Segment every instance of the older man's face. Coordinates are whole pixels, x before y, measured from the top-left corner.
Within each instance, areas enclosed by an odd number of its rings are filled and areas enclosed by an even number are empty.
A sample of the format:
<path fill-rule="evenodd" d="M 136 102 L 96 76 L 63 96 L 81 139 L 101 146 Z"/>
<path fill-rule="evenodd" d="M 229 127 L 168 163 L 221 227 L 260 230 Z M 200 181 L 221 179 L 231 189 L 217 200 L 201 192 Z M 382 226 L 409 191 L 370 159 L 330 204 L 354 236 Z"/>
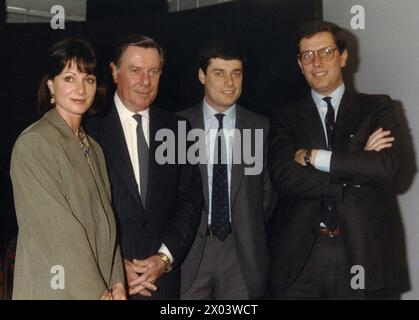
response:
<path fill-rule="evenodd" d="M 154 48 L 145 48 L 133 46 L 129 46 L 122 55 L 118 66 L 111 64 L 113 79 L 117 86 L 117 94 L 126 107 L 133 112 L 141 111 L 148 108 L 153 102 L 157 95 L 161 71 L 161 60 L 158 50 Z"/>

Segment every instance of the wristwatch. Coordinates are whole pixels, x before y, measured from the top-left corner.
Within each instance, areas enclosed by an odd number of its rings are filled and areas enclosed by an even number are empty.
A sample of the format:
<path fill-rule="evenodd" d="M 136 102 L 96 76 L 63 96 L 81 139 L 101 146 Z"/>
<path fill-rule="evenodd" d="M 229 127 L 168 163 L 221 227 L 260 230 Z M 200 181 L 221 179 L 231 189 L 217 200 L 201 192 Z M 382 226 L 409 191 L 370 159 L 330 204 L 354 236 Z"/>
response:
<path fill-rule="evenodd" d="M 171 271 L 172 269 L 172 264 L 169 257 L 165 254 L 162 252 L 158 252 L 158 254 L 162 259 L 165 264 L 165 268 L 164 272 L 167 273 Z"/>
<path fill-rule="evenodd" d="M 307 149 L 304 155 L 304 162 L 305 162 L 307 166 L 311 166 L 311 159 L 312 153 L 311 149 Z"/>

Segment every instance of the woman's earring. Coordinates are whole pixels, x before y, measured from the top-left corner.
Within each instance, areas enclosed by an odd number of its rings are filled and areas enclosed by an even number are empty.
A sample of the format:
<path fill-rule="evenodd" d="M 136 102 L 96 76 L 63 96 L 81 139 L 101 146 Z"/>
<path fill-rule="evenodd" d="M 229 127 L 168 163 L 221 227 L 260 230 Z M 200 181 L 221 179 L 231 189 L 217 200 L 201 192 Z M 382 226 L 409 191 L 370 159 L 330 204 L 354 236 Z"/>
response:
<path fill-rule="evenodd" d="M 50 102 L 52 105 L 55 104 L 56 101 L 55 98 L 54 94 L 51 92 L 51 95 Z"/>

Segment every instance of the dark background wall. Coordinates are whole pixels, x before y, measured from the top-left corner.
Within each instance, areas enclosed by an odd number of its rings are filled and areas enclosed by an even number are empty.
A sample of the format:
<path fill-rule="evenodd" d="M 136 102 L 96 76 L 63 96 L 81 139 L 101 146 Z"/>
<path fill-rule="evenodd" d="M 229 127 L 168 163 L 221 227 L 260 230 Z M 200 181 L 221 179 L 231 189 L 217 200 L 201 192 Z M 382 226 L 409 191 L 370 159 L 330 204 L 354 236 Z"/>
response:
<path fill-rule="evenodd" d="M 87 19 L 90 21 L 94 20 L 99 21 L 110 18 L 122 18 L 144 16 L 163 13 L 168 11 L 168 4 L 167 0 L 96 0 L 88 0 L 86 5 Z"/>
<path fill-rule="evenodd" d="M 6 0 L 0 0 L 0 23 L 4 22 L 6 17 Z"/>
<path fill-rule="evenodd" d="M 176 13 L 137 11 L 137 17 L 127 13 L 124 18 L 115 18 L 115 15 L 107 15 L 105 9 L 101 12 L 91 13 L 99 8 L 96 3 L 88 3 L 88 22 L 66 23 L 65 30 L 52 30 L 49 24 L 0 24 L 0 37 L 2 44 L 0 55 L 2 63 L 0 94 L 1 115 L 0 138 L 0 245 L 6 243 L 17 233 L 9 171 L 10 156 L 14 142 L 22 130 L 30 124 L 39 119 L 36 109 L 36 88 L 42 73 L 46 48 L 67 35 L 81 36 L 92 42 L 96 48 L 101 64 L 106 67 L 114 43 L 121 37 L 131 33 L 142 33 L 155 38 L 166 49 L 167 63 L 163 71 L 159 93 L 156 104 L 169 111 L 177 111 L 191 106 L 202 99 L 203 90 L 197 79 L 197 62 L 200 47 L 210 38 L 218 36 L 234 37 L 243 43 L 248 55 L 249 63 L 245 72 L 244 88 L 240 103 L 251 110 L 264 114 L 269 114 L 270 110 L 304 94 L 307 88 L 297 66 L 294 38 L 296 30 L 304 21 L 322 17 L 321 0 L 245 0 Z"/>

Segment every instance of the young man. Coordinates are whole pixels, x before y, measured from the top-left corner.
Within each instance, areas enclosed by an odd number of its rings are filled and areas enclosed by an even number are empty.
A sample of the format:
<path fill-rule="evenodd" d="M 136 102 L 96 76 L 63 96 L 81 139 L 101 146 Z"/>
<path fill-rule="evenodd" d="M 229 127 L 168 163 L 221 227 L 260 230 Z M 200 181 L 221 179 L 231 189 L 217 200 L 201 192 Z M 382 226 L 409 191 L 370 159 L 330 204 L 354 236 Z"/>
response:
<path fill-rule="evenodd" d="M 266 243 L 264 206 L 268 211 L 271 189 L 268 176 L 265 169 L 265 159 L 263 154 L 266 149 L 269 124 L 268 119 L 243 108 L 237 102 L 242 91 L 244 59 L 242 51 L 231 41 L 224 39 L 210 41 L 201 51 L 198 77 L 204 88 L 205 93 L 203 101 L 196 106 L 179 113 L 189 120 L 193 128 L 205 130 L 206 163 L 201 163 L 200 168 L 205 202 L 197 235 L 191 250 L 182 266 L 181 299 L 241 299 L 258 298 L 264 295 L 265 291 L 268 262 L 268 255 Z M 246 166 L 243 161 L 233 161 L 247 152 L 253 152 L 260 149 L 260 170 L 254 174 L 246 174 Z M 246 128 L 253 134 L 258 130 L 263 133 L 258 140 L 245 141 L 243 133 Z M 242 152 L 236 152 L 236 146 L 241 144 Z"/>
<path fill-rule="evenodd" d="M 273 221 L 271 248 L 272 264 L 272 289 L 275 298 L 299 299 L 347 299 L 390 298 L 393 283 L 391 253 L 391 217 L 381 201 L 386 195 L 397 174 L 399 165 L 396 116 L 389 96 L 357 94 L 345 88 L 342 73 L 348 58 L 343 30 L 335 24 L 321 21 L 313 21 L 302 26 L 298 39 L 298 63 L 311 89 L 311 95 L 280 110 L 274 118 L 270 148 L 269 167 L 274 189 L 278 192 L 280 205 Z M 350 281 L 356 275 L 360 275 L 359 281 Z"/>

